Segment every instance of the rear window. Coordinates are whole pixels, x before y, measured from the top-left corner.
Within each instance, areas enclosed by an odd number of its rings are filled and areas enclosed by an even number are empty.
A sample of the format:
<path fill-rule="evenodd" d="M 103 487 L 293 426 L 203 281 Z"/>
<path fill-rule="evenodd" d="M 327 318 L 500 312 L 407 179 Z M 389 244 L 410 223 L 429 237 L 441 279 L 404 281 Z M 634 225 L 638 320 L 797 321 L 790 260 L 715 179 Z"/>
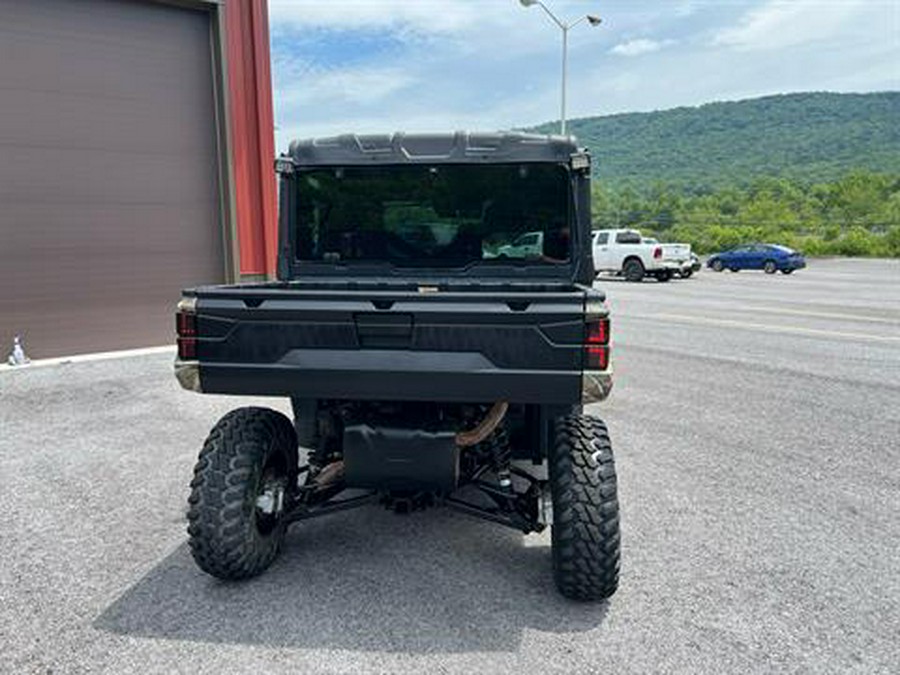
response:
<path fill-rule="evenodd" d="M 797 252 L 793 249 L 780 245 L 771 245 L 770 248 L 789 255 L 793 255 Z"/>
<path fill-rule="evenodd" d="M 296 175 L 295 253 L 298 261 L 345 262 L 385 262 L 398 267 L 464 267 L 475 263 L 500 264 L 526 260 L 529 264 L 557 264 L 570 260 L 570 182 L 567 168 L 552 164 L 489 165 L 389 166 L 326 168 L 302 171 Z"/>
<path fill-rule="evenodd" d="M 642 243 L 640 234 L 636 232 L 627 231 L 617 233 L 616 238 L 616 243 L 621 244 L 640 244 Z"/>

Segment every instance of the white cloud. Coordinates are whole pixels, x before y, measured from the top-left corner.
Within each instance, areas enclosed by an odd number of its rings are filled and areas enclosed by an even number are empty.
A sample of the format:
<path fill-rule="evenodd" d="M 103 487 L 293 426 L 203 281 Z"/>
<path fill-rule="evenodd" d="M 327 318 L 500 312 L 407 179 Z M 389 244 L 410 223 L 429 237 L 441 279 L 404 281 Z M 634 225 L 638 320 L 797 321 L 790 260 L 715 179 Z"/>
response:
<path fill-rule="evenodd" d="M 815 42 L 827 40 L 844 29 L 848 21 L 867 9 L 880 3 L 860 0 L 843 0 L 832 2 L 823 2 L 819 0 L 769 0 L 760 7 L 750 11 L 742 17 L 738 25 L 721 30 L 713 37 L 713 45 L 730 47 L 742 50 L 775 50 Z"/>
<path fill-rule="evenodd" d="M 610 50 L 610 53 L 623 56 L 636 56 L 656 52 L 673 43 L 673 40 L 666 40 L 660 41 L 643 38 L 630 40 L 616 45 Z"/>
<path fill-rule="evenodd" d="M 310 72 L 305 80 L 303 89 L 293 91 L 296 97 L 302 92 L 301 99 L 308 99 L 308 104 L 341 103 L 369 105 L 383 100 L 397 93 L 401 90 L 415 83 L 416 79 L 410 71 L 394 67 L 364 67 L 349 69 L 326 69 Z"/>
<path fill-rule="evenodd" d="M 480 3 L 443 0 L 270 0 L 269 7 L 270 22 L 274 26 L 290 26 L 302 28 L 316 27 L 337 30 L 384 28 L 404 26 L 430 33 L 455 32 L 478 21 Z"/>
<path fill-rule="evenodd" d="M 559 54 L 560 32 L 538 8 L 525 9 L 515 0 L 270 0 L 278 147 L 291 138 L 359 131 L 491 129 L 526 126 L 552 120 L 558 115 L 560 96 Z M 569 35 L 568 117 L 654 109 L 794 91 L 868 91 L 900 88 L 900 3 L 896 0 L 817 0 L 716 2 L 712 0 L 544 0 L 559 17 L 570 20 L 597 6 L 605 23 L 595 30 L 583 24 Z"/>
<path fill-rule="evenodd" d="M 694 15 L 699 9 L 699 4 L 694 0 L 688 0 L 675 6 L 673 13 L 677 18 L 685 18 Z"/>

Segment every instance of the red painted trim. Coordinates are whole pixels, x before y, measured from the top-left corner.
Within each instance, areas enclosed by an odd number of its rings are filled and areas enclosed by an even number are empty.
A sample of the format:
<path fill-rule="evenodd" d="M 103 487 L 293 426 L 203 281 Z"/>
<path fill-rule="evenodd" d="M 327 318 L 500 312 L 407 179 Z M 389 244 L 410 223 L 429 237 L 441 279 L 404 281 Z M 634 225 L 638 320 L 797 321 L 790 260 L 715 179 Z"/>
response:
<path fill-rule="evenodd" d="M 276 186 L 273 168 L 274 151 L 274 127 L 267 12 L 267 0 L 227 0 L 226 4 L 226 43 L 228 66 L 228 85 L 235 213 L 238 237 L 240 274 L 274 275 L 277 247 Z"/>
<path fill-rule="evenodd" d="M 255 19 L 254 24 L 254 38 L 257 91 L 256 103 L 259 146 L 258 158 L 260 163 L 261 187 L 260 194 L 267 274 L 275 275 L 278 243 L 277 220 L 277 198 L 276 181 L 273 165 L 275 155 L 274 134 L 274 119 L 267 0 L 254 0 Z"/>

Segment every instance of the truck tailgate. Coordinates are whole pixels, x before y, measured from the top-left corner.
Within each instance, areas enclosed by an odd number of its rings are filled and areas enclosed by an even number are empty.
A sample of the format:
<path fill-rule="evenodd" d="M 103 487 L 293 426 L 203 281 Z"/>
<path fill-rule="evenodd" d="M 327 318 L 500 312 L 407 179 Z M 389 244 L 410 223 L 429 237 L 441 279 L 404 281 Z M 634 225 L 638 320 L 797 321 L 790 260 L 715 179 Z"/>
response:
<path fill-rule="evenodd" d="M 198 359 L 201 390 L 213 393 L 299 396 L 313 398 L 386 400 L 490 401 L 578 403 L 581 397 L 582 349 L 586 288 L 562 292 L 502 293 L 390 291 L 336 291 L 283 288 L 216 287 L 185 292 L 196 297 Z"/>
<path fill-rule="evenodd" d="M 662 244 L 663 255 L 662 257 L 664 261 L 674 261 L 679 263 L 683 263 L 690 259 L 691 248 L 689 244 Z"/>

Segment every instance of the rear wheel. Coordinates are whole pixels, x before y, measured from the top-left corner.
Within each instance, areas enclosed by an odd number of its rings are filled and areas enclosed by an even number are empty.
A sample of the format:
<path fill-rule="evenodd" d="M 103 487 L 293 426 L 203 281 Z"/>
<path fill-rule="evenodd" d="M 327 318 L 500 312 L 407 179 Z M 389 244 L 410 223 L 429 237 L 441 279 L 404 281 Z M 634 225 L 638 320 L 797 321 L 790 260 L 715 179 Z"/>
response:
<path fill-rule="evenodd" d="M 691 277 L 693 273 L 693 269 L 687 269 L 680 271 L 679 274 L 682 279 L 686 279 Z"/>
<path fill-rule="evenodd" d="M 554 443 L 550 458 L 549 475 L 554 517 L 551 531 L 554 580 L 559 590 L 567 598 L 579 600 L 596 600 L 610 597 L 617 590 L 620 559 L 619 511 L 617 497 L 617 479 L 611 445 L 606 425 L 599 419 L 583 415 L 569 415 L 556 419 Z"/>
<path fill-rule="evenodd" d="M 767 260 L 764 264 L 763 268 L 766 274 L 773 274 L 777 271 L 777 267 L 776 263 L 772 260 Z"/>
<path fill-rule="evenodd" d="M 722 261 L 718 259 L 717 259 L 713 261 L 712 265 L 712 269 L 717 272 L 722 272 L 724 268 L 724 265 Z"/>
<path fill-rule="evenodd" d="M 624 262 L 623 271 L 624 275 L 627 281 L 632 282 L 641 282 L 646 272 L 640 259 L 632 258 Z"/>
<path fill-rule="evenodd" d="M 189 501 L 188 520 L 189 545 L 196 564 L 206 572 L 221 579 L 234 580 L 248 578 L 259 574 L 271 564 L 279 552 L 286 528 L 282 513 L 296 486 L 298 462 L 296 435 L 289 419 L 276 411 L 264 408 L 247 407 L 234 410 L 223 417 L 210 432 L 197 462 Z"/>
<path fill-rule="evenodd" d="M 787 275 L 791 274 L 794 270 L 790 268 L 786 268 L 781 270 L 783 274 Z"/>
<path fill-rule="evenodd" d="M 673 275 L 672 270 L 664 270 L 658 272 L 654 275 L 658 282 L 666 282 L 670 281 Z"/>

